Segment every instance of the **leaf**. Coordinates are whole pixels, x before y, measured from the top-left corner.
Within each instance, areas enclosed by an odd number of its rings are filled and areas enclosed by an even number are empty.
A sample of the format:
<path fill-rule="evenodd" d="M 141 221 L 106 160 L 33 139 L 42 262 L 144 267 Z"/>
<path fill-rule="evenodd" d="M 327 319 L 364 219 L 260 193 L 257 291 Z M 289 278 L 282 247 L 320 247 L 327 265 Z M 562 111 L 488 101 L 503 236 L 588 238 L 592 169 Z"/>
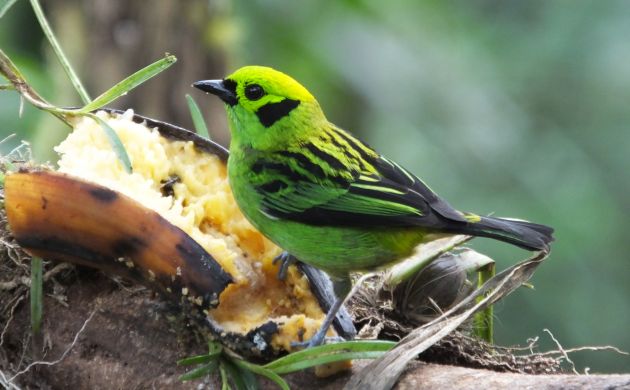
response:
<path fill-rule="evenodd" d="M 185 358 L 178 361 L 177 360 L 177 365 L 184 366 L 199 364 L 207 363 L 214 359 L 216 359 L 218 355 L 219 357 L 220 352 L 213 354 L 207 354 L 194 356 Z"/>
<path fill-rule="evenodd" d="M 172 55 L 166 55 L 165 57 L 155 62 L 136 72 L 124 79 L 83 107 L 77 110 L 78 113 L 87 113 L 98 109 L 113 101 L 168 68 L 177 61 L 176 57 Z"/>
<path fill-rule="evenodd" d="M 233 363 L 239 367 L 250 371 L 259 375 L 264 376 L 276 383 L 282 390 L 291 390 L 286 382 L 286 381 L 274 372 L 259 365 L 253 364 L 240 359 L 234 359 Z"/>
<path fill-rule="evenodd" d="M 485 267 L 489 267 L 496 262 L 491 258 L 472 249 L 465 248 L 454 255 L 457 260 L 458 264 L 468 272 L 475 272 L 480 270 Z"/>
<path fill-rule="evenodd" d="M 102 119 L 96 115 L 92 114 L 85 114 L 88 116 L 98 122 L 104 130 L 109 142 L 118 158 L 123 165 L 124 168 L 127 173 L 132 173 L 132 167 L 131 162 L 125 148 L 117 134 L 113 128 L 106 122 Z"/>
<path fill-rule="evenodd" d="M 188 381 L 198 379 L 210 374 L 217 369 L 218 365 L 218 360 L 214 360 L 206 364 L 194 369 L 180 376 L 179 379 L 181 381 Z"/>
<path fill-rule="evenodd" d="M 325 345 L 307 349 L 290 354 L 267 364 L 263 367 L 272 371 L 278 374 L 283 374 L 301 370 L 310 367 L 333 362 L 354 359 L 373 359 L 379 357 L 396 345 L 395 342 L 376 340 L 367 340 L 365 341 L 351 341 Z"/>
<path fill-rule="evenodd" d="M 223 359 L 221 363 L 229 374 L 232 381 L 238 390 L 257 390 L 259 387 L 258 382 L 256 378 L 252 372 L 248 369 L 240 367 L 236 365 L 229 359 Z"/>
<path fill-rule="evenodd" d="M 31 5 L 36 16 L 44 33 L 52 47 L 64 71 L 84 103 L 89 104 L 90 98 L 88 94 L 66 56 L 64 53 L 51 28 L 40 5 L 38 0 L 30 0 Z"/>
<path fill-rule="evenodd" d="M 33 257 L 31 261 L 31 279 L 30 294 L 31 316 L 31 327 L 33 334 L 38 334 L 41 328 L 43 307 L 43 268 L 42 259 L 38 257 Z"/>
<path fill-rule="evenodd" d="M 228 375 L 225 366 L 224 361 L 219 362 L 219 369 L 222 385 L 222 390 L 230 390 Z"/>
<path fill-rule="evenodd" d="M 3 0 L 1 1 L 0 2 L 0 18 L 2 18 L 9 9 L 14 5 L 17 0 Z"/>
<path fill-rule="evenodd" d="M 187 94 L 186 95 L 189 110 L 192 118 L 195 129 L 197 134 L 208 139 L 211 139 L 209 134 L 208 129 L 200 109 L 196 102 L 191 95 Z"/>

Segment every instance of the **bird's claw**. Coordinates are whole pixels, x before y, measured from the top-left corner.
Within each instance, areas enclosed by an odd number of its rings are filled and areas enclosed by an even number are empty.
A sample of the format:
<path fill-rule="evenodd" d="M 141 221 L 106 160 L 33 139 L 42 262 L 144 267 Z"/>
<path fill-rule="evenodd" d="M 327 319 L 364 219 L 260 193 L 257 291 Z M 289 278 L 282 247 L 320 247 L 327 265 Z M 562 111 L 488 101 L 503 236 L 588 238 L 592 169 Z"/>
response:
<path fill-rule="evenodd" d="M 286 251 L 283 251 L 280 255 L 273 259 L 272 263 L 275 265 L 278 262 L 280 262 L 279 272 L 278 270 L 277 278 L 282 281 L 286 279 L 288 267 L 292 264 L 296 263 L 297 259 Z"/>

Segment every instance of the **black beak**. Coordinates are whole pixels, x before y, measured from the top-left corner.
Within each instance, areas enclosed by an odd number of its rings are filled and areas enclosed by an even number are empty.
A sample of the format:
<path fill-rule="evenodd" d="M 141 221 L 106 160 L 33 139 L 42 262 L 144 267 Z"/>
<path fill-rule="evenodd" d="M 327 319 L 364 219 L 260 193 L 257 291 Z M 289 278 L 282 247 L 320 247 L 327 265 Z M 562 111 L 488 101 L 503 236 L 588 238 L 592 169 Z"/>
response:
<path fill-rule="evenodd" d="M 238 100 L 234 91 L 226 87 L 226 83 L 225 80 L 202 80 L 191 84 L 196 88 L 208 93 L 214 94 L 221 99 L 226 103 L 232 106 L 238 103 Z"/>

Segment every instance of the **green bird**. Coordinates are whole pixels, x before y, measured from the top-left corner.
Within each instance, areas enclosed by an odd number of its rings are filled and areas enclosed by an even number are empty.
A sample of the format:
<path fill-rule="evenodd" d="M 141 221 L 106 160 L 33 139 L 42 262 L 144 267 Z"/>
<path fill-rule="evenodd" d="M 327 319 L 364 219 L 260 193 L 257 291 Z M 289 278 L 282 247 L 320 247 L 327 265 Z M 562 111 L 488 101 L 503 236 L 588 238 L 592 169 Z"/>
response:
<path fill-rule="evenodd" d="M 242 212 L 253 225 L 276 244 L 301 261 L 323 270 L 331 276 L 337 297 L 318 332 L 304 345 L 313 346 L 322 343 L 328 328 L 351 288 L 349 272 L 373 270 L 409 257 L 417 245 L 448 235 L 460 234 L 487 237 L 507 242 L 528 250 L 548 251 L 553 231 L 550 227 L 525 221 L 482 216 L 458 211 L 438 196 L 416 176 L 392 160 L 383 156 L 348 132 L 329 122 L 318 102 L 308 90 L 288 75 L 268 67 L 246 66 L 221 80 L 206 80 L 195 82 L 193 86 L 219 97 L 225 103 L 231 136 L 228 175 L 234 196 Z"/>

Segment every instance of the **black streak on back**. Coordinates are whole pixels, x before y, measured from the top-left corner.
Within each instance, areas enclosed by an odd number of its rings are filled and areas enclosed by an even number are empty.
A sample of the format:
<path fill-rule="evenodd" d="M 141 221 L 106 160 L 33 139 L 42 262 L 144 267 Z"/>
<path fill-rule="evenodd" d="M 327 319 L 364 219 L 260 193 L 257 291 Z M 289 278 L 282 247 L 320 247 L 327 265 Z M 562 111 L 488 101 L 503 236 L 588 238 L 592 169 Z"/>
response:
<path fill-rule="evenodd" d="M 298 100 L 286 99 L 276 103 L 269 103 L 259 108 L 256 113 L 260 121 L 263 126 L 268 127 L 272 126 L 275 122 L 281 119 L 286 116 L 301 103 Z"/>

